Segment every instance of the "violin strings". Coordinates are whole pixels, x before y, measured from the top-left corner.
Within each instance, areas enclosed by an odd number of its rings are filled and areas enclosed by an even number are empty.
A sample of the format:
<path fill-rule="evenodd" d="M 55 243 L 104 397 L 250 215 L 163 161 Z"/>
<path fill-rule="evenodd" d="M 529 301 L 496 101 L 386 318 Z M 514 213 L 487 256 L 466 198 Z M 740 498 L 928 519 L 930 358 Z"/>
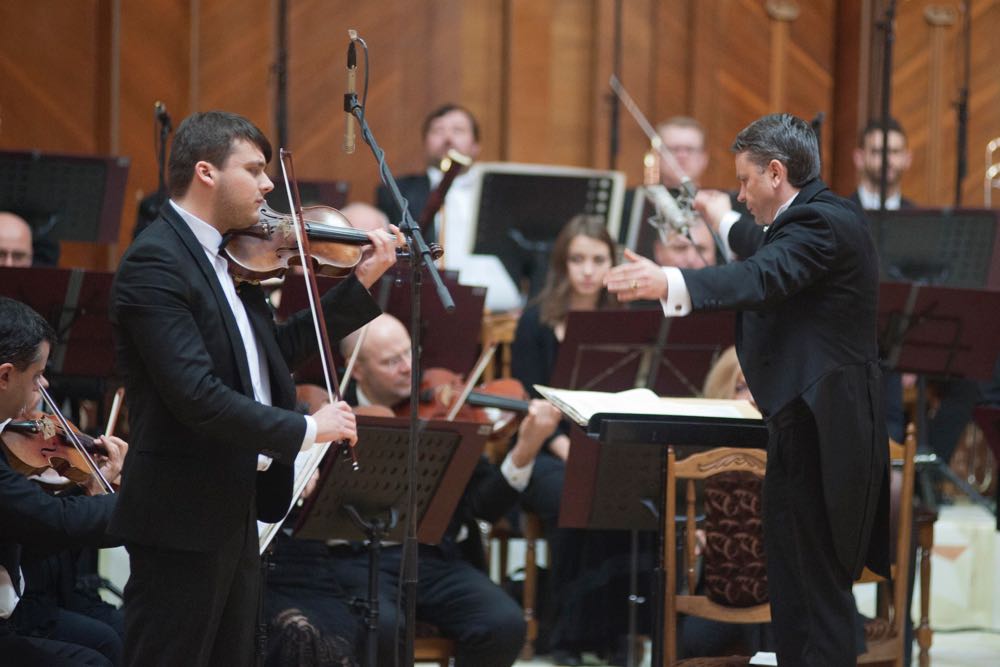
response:
<path fill-rule="evenodd" d="M 114 493 L 113 487 L 105 477 L 90 454 L 86 450 L 79 438 L 77 433 L 73 430 L 45 388 L 40 384 L 36 384 L 46 402 L 59 422 L 65 436 L 84 459 L 91 469 L 91 474 L 96 476 L 107 493 Z"/>

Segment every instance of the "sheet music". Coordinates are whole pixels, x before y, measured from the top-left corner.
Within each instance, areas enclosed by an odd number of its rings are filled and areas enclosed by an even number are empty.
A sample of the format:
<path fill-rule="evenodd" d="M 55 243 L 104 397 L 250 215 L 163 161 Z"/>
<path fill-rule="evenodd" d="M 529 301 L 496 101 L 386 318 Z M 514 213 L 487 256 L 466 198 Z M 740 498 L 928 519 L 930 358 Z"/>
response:
<path fill-rule="evenodd" d="M 534 384 L 535 389 L 568 417 L 585 427 L 593 415 L 600 413 L 640 414 L 742 419 L 761 419 L 761 414 L 746 400 L 734 400 L 660 397 L 647 388 L 637 388 L 615 393 L 558 389 Z"/>

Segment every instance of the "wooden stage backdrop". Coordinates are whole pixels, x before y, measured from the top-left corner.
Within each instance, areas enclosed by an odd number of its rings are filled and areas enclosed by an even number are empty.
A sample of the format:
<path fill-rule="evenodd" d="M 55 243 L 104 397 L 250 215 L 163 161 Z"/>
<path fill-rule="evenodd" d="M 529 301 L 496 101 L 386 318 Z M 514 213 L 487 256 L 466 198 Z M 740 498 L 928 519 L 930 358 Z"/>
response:
<path fill-rule="evenodd" d="M 473 110 L 483 126 L 482 159 L 610 167 L 608 77 L 614 66 L 615 0 L 288 0 L 288 140 L 300 178 L 350 180 L 352 199 L 371 201 L 377 181 L 376 164 L 363 144 L 352 157 L 341 153 L 346 29 L 356 28 L 372 49 L 368 119 L 397 175 L 422 168 L 420 126 L 424 114 L 443 101 L 459 101 Z M 119 244 L 110 248 L 65 243 L 63 265 L 112 269 L 131 236 L 137 199 L 156 187 L 152 103 L 162 99 L 176 122 L 193 110 L 223 108 L 248 115 L 274 139 L 278 0 L 37 0 L 0 6 L 0 148 L 127 155 L 132 161 Z M 854 187 L 851 153 L 857 129 L 878 106 L 879 33 L 876 24 L 888 0 L 621 0 L 621 79 L 653 121 L 675 114 L 694 114 L 708 127 L 711 159 L 705 185 L 735 187 L 729 143 L 740 128 L 761 114 L 782 109 L 810 119 L 824 111 L 824 177 L 843 193 Z M 972 7 L 972 53 L 968 175 L 963 184 L 964 204 L 982 205 L 983 147 L 1000 129 L 1000 0 L 920 1 L 899 3 L 892 96 L 893 110 L 910 134 L 916 162 L 904 181 L 904 193 L 925 205 L 947 205 L 953 201 L 955 165 L 955 102 L 961 73 L 963 3 Z M 645 138 L 622 110 L 620 150 L 613 165 L 627 173 L 631 185 L 639 182 Z"/>

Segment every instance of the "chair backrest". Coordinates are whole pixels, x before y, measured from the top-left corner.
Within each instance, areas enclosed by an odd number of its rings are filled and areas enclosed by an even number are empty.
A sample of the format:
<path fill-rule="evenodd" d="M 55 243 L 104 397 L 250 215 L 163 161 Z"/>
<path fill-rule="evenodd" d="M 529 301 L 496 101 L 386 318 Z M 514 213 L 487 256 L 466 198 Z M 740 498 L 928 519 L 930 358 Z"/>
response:
<path fill-rule="evenodd" d="M 868 651 L 858 658 L 859 664 L 890 661 L 901 667 L 903 663 L 905 634 L 905 622 L 908 612 L 908 588 L 913 520 L 913 497 L 915 482 L 915 464 L 916 440 L 914 426 L 910 424 L 904 444 L 889 440 L 889 456 L 895 468 L 901 468 L 903 474 L 891 485 L 892 501 L 894 508 L 890 537 L 894 554 L 891 566 L 891 584 L 885 587 L 885 603 L 880 603 L 879 620 L 882 625 L 888 625 L 888 632 L 882 637 L 868 637 Z M 857 581 L 863 583 L 884 581 L 866 568 Z"/>
<path fill-rule="evenodd" d="M 664 653 L 669 665 L 676 661 L 676 624 L 678 612 L 733 623 L 761 623 L 770 621 L 770 612 L 766 597 L 766 581 L 761 518 L 761 484 L 766 468 L 766 452 L 760 449 L 728 448 L 723 447 L 692 455 L 678 461 L 672 448 L 668 453 L 667 469 L 666 508 L 663 514 L 666 593 L 664 604 Z M 696 483 L 699 479 L 705 482 L 706 519 L 720 528 L 718 535 L 713 527 L 705 548 L 706 595 L 694 595 L 698 583 L 696 573 Z M 687 593 L 677 593 L 677 488 L 679 480 L 684 482 L 684 518 L 685 531 L 683 557 Z"/>

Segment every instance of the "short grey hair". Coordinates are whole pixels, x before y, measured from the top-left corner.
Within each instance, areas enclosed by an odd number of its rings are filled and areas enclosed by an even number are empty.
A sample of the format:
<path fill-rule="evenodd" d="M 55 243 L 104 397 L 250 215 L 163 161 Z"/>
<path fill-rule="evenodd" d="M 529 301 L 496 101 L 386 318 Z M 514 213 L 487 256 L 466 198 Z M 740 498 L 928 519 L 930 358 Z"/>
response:
<path fill-rule="evenodd" d="M 731 147 L 732 152 L 737 154 L 746 153 L 752 163 L 762 168 L 774 160 L 781 162 L 787 169 L 789 183 L 795 187 L 800 187 L 820 176 L 820 155 L 816 134 L 806 121 L 787 113 L 767 115 L 751 123 L 738 134 Z"/>

